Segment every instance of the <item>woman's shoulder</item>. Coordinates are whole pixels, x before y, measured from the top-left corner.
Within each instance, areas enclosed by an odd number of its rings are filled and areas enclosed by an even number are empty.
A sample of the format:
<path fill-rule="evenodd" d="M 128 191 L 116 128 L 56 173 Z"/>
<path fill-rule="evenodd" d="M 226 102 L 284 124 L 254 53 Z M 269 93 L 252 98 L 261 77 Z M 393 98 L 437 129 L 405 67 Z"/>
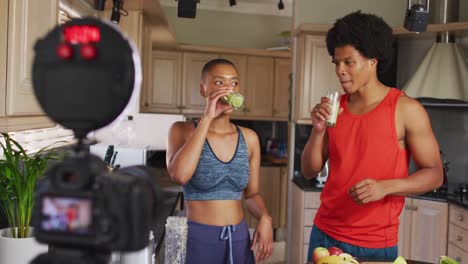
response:
<path fill-rule="evenodd" d="M 247 143 L 251 142 L 258 141 L 258 137 L 257 133 L 253 130 L 249 128 L 246 127 L 238 126 Z"/>
<path fill-rule="evenodd" d="M 192 121 L 177 121 L 173 123 L 170 128 L 170 132 L 168 133 L 173 134 L 175 133 L 180 134 L 184 134 L 191 133 L 195 128 L 195 127 Z"/>

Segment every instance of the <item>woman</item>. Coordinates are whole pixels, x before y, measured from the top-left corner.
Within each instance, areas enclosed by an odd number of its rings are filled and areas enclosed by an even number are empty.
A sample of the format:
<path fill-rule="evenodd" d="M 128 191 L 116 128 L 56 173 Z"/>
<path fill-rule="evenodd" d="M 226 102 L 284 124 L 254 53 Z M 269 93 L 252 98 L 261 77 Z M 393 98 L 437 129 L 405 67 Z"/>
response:
<path fill-rule="evenodd" d="M 230 116 L 233 111 L 232 107 L 221 102 L 220 98 L 239 91 L 239 78 L 237 70 L 231 61 L 217 58 L 204 65 L 201 76 L 200 93 L 206 100 L 205 111 L 199 122 L 176 122 L 169 131 L 167 151 L 167 167 L 171 178 L 175 183 L 183 185 L 188 220 L 187 253 L 186 264 L 209 263 L 227 263 L 234 264 L 255 263 L 253 251 L 257 246 L 256 257 L 257 261 L 262 261 L 272 254 L 272 220 L 265 207 L 263 199 L 259 192 L 260 147 L 258 138 L 255 132 L 247 128 L 237 126 L 230 122 Z M 248 210 L 258 221 L 253 238 L 253 243 L 251 243 L 247 225 L 244 219 L 241 201 L 242 193 Z"/>

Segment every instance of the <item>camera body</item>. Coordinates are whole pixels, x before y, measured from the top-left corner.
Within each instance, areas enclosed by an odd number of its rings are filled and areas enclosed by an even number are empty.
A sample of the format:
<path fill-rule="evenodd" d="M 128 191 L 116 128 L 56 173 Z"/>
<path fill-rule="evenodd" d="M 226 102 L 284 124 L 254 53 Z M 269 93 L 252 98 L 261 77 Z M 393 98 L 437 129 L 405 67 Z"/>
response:
<path fill-rule="evenodd" d="M 40 189 L 43 190 L 38 196 L 34 213 L 35 236 L 38 241 L 64 247 L 71 247 L 99 249 L 115 251 L 132 251 L 142 249 L 148 244 L 153 208 L 154 191 L 149 188 L 153 183 L 143 178 L 132 175 L 131 170 L 139 167 L 127 168 L 108 173 L 105 165 L 98 157 L 88 154 L 81 156 L 69 158 L 53 167 L 48 171 Z"/>

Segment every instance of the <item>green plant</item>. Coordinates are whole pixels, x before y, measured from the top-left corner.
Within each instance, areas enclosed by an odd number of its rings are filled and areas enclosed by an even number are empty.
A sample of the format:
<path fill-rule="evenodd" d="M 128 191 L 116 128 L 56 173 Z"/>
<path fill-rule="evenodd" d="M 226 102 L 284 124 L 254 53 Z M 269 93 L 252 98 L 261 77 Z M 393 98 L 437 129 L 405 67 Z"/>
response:
<path fill-rule="evenodd" d="M 29 228 L 34 204 L 35 188 L 36 182 L 44 173 L 47 168 L 49 160 L 58 158 L 58 153 L 53 149 L 44 148 L 32 155 L 28 155 L 24 148 L 20 144 L 5 133 L 1 133 L 5 143 L 0 142 L 1 149 L 3 150 L 3 160 L 0 160 L 0 202 L 7 218 L 8 223 L 11 230 L 12 237 L 19 238 L 24 238 L 29 236 Z"/>

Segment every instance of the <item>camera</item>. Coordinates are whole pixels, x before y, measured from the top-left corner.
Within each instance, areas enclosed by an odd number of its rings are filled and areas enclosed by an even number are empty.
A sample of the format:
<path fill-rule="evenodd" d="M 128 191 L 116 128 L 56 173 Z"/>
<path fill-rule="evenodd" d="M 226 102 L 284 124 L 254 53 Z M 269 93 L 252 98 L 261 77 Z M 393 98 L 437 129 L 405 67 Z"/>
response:
<path fill-rule="evenodd" d="M 39 256 L 32 263 L 108 263 L 111 251 L 133 251 L 142 249 L 148 245 L 150 232 L 157 217 L 157 201 L 161 199 L 162 194 L 150 169 L 145 166 L 136 166 L 124 168 L 110 172 L 102 159 L 89 153 L 87 134 L 109 124 L 123 113 L 135 90 L 141 84 L 141 74 L 139 56 L 133 44 L 111 23 L 92 18 L 72 20 L 51 30 L 47 35 L 36 42 L 32 75 L 34 92 L 42 109 L 51 119 L 64 127 L 72 130 L 77 141 L 72 153 L 61 162 L 50 168 L 38 188 L 33 215 L 34 234 L 37 240 L 50 246 L 50 251 Z"/>

